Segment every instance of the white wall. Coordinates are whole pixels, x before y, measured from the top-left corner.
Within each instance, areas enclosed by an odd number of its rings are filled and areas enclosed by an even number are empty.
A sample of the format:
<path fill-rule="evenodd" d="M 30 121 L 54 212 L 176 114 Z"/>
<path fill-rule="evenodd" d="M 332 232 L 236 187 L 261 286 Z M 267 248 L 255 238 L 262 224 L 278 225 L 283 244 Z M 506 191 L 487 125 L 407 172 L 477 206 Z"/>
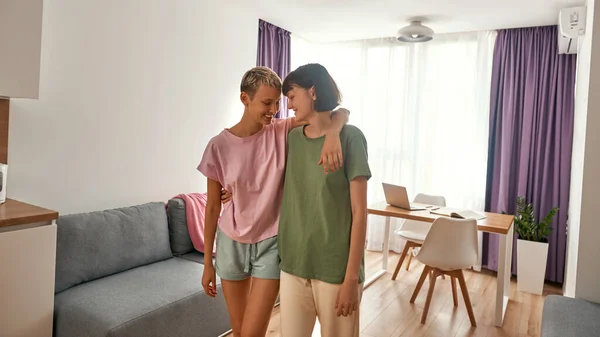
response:
<path fill-rule="evenodd" d="M 567 266 L 565 289 L 565 295 L 600 302 L 600 265 L 598 261 L 600 257 L 600 228 L 597 211 L 600 205 L 600 182 L 599 178 L 600 166 L 600 137 L 597 131 L 600 127 L 600 117 L 597 112 L 600 108 L 600 96 L 587 93 L 600 92 L 600 25 L 593 25 L 600 20 L 600 8 L 596 8 L 593 0 L 588 0 L 587 31 L 578 60 L 578 82 L 576 87 L 575 134 L 573 147 L 572 174 L 569 214 L 569 228 Z"/>
<path fill-rule="evenodd" d="M 317 59 L 316 46 L 311 42 L 296 34 L 291 33 L 290 37 L 291 55 L 291 69 L 294 70 L 300 66 L 309 63 L 318 61 Z"/>
<path fill-rule="evenodd" d="M 258 22 L 258 17 L 234 6 L 194 0 L 106 0 L 102 1 L 46 0 L 44 6 L 40 95 L 39 100 L 13 100 L 11 104 L 7 196 L 57 210 L 63 214 L 125 206 L 150 201 L 164 201 L 178 193 L 205 191 L 205 179 L 196 169 L 208 139 L 238 119 L 243 109 L 239 100 L 239 82 L 244 72 L 255 64 Z"/>

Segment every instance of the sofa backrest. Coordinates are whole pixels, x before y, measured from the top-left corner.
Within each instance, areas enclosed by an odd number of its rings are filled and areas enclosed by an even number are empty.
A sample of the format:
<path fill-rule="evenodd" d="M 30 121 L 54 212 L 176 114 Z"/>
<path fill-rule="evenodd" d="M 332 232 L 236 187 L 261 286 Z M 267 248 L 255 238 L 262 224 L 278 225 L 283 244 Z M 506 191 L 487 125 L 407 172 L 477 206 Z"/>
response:
<path fill-rule="evenodd" d="M 55 294 L 79 284 L 117 273 L 140 266 L 167 259 L 173 257 L 170 249 L 169 236 L 165 205 L 162 201 L 135 206 L 96 212 L 60 216 L 57 222 L 57 246 Z"/>
<path fill-rule="evenodd" d="M 171 249 L 174 255 L 179 256 L 195 251 L 193 244 L 190 237 L 187 225 L 186 205 L 183 199 L 175 197 L 168 201 L 168 211 L 167 211 L 169 226 L 169 230 Z"/>

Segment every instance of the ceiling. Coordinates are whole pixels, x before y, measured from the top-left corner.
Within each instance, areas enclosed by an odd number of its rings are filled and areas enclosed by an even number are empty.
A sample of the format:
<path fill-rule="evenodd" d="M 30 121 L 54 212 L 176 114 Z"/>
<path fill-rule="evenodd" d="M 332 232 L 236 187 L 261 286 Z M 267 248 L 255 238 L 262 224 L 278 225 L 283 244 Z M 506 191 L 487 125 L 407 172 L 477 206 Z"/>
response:
<path fill-rule="evenodd" d="M 239 4 L 250 6 L 248 10 L 256 11 L 260 18 L 286 29 L 312 42 L 323 42 L 395 36 L 396 31 L 409 23 L 410 18 L 421 17 L 424 24 L 430 27 L 437 33 L 461 32 L 494 29 L 549 25 L 557 25 L 559 9 L 582 5 L 585 0 L 403 0 L 237 0 Z"/>

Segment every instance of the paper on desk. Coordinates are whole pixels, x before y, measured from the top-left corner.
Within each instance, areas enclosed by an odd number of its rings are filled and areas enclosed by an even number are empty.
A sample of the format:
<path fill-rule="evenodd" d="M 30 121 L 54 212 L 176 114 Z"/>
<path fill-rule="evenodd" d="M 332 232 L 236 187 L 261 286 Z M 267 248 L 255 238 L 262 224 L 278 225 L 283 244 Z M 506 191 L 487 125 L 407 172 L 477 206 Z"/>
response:
<path fill-rule="evenodd" d="M 430 213 L 433 214 L 441 215 L 455 218 L 466 219 L 472 219 L 479 220 L 484 219 L 487 217 L 486 216 L 473 211 L 467 210 L 459 210 L 459 211 L 446 208 L 439 208 L 441 209 L 434 210 L 430 210 Z"/>

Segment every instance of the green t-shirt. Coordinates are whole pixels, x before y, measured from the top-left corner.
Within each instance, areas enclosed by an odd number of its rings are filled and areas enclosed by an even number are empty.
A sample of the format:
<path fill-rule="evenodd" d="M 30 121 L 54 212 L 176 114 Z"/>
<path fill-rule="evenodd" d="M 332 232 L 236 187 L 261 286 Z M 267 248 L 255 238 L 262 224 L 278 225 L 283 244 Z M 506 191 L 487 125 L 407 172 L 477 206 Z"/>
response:
<path fill-rule="evenodd" d="M 350 181 L 360 176 L 371 177 L 368 161 L 367 144 L 363 134 L 356 126 L 346 125 L 340 133 L 340 138 L 344 163 L 343 168 L 333 173 L 325 174 L 323 167 L 318 164 L 325 137 L 312 139 L 305 136 L 303 127 L 293 128 L 288 137 L 288 152 L 283 197 L 279 224 L 278 245 L 281 261 L 280 266 L 282 271 L 305 279 L 315 279 L 334 284 L 341 284 L 344 280 L 349 255 L 352 221 L 352 213 L 350 193 Z M 364 256 L 359 277 L 360 284 L 364 281 Z"/>

